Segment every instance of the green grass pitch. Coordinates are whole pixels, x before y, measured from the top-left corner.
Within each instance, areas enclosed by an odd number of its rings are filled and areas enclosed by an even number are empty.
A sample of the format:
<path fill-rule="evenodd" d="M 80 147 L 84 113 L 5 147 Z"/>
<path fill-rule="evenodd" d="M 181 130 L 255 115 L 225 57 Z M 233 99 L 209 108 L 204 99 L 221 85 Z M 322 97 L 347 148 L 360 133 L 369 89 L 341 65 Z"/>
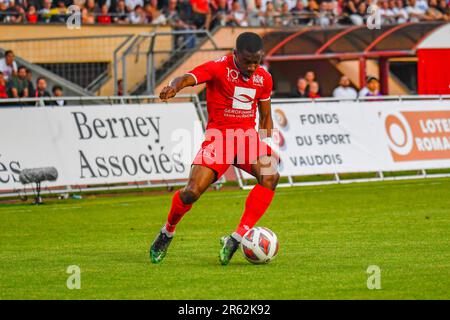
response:
<path fill-rule="evenodd" d="M 125 195 L 110 197 L 90 197 L 80 200 L 53 201 L 43 206 L 32 206 L 28 204 L 0 204 L 0 299 L 450 299 L 450 179 L 430 179 L 425 180 L 365 183 L 279 189 L 270 208 L 258 225 L 268 227 L 277 233 L 280 243 L 279 256 L 268 265 L 250 265 L 239 251 L 228 267 L 221 266 L 218 261 L 219 237 L 232 231 L 240 218 L 248 191 L 208 191 L 194 206 L 179 226 L 174 240 L 166 258 L 161 265 L 152 265 L 149 260 L 148 247 L 165 220 L 172 194 L 156 195 Z M 72 264 L 81 268 L 81 290 L 70 290 L 66 288 L 67 268 Z M 381 268 L 381 290 L 367 289 L 367 267 L 374 264 Z"/>

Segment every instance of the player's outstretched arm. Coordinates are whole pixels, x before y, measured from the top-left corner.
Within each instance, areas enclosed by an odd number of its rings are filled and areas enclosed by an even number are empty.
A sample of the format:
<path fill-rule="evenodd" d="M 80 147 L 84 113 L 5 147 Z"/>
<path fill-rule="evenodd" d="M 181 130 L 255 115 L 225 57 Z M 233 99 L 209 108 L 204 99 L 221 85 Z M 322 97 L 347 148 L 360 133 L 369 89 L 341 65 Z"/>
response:
<path fill-rule="evenodd" d="M 161 91 L 159 96 L 161 100 L 166 101 L 169 99 L 173 98 L 179 91 L 186 87 L 196 85 L 196 81 L 194 77 L 193 76 L 189 74 L 185 74 L 185 75 L 176 78 L 170 81 L 169 85 L 163 88 Z"/>

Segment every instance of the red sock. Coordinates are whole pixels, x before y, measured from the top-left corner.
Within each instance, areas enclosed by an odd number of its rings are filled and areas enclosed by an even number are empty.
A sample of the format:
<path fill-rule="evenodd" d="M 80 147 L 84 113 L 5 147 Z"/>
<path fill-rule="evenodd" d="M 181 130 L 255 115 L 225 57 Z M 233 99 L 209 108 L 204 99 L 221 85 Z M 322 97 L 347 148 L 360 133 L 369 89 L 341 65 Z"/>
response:
<path fill-rule="evenodd" d="M 175 193 L 172 200 L 172 205 L 169 213 L 168 216 L 167 222 L 165 227 L 168 232 L 173 233 L 175 230 L 176 226 L 180 220 L 181 220 L 185 213 L 186 213 L 191 209 L 192 205 L 192 204 L 187 205 L 183 203 L 180 197 L 180 192 L 179 190 L 175 192 Z"/>
<path fill-rule="evenodd" d="M 263 215 L 268 208 L 274 196 L 274 191 L 257 184 L 250 192 L 247 198 L 244 212 L 242 216 L 239 224 L 235 232 L 241 236 L 242 236 L 257 223 L 257 222 Z"/>

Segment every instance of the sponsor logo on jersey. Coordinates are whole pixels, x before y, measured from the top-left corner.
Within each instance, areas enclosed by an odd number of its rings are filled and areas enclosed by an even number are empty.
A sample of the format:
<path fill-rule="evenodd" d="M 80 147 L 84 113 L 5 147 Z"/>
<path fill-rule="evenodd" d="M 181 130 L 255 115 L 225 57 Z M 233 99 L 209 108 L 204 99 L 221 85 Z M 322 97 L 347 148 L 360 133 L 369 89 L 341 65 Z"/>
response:
<path fill-rule="evenodd" d="M 239 71 L 235 70 L 236 69 L 232 69 L 228 67 L 227 68 L 227 80 L 231 82 L 237 82 L 240 74 Z"/>
<path fill-rule="evenodd" d="M 253 85 L 263 86 L 264 84 L 264 77 L 260 75 L 255 75 L 257 74 L 253 75 L 252 79 L 253 83 Z"/>
<path fill-rule="evenodd" d="M 232 96 L 233 102 L 233 108 L 235 109 L 246 110 L 250 110 L 252 109 L 252 105 L 256 94 L 256 89 L 251 88 L 247 88 L 236 86 L 235 88 L 233 98 Z"/>

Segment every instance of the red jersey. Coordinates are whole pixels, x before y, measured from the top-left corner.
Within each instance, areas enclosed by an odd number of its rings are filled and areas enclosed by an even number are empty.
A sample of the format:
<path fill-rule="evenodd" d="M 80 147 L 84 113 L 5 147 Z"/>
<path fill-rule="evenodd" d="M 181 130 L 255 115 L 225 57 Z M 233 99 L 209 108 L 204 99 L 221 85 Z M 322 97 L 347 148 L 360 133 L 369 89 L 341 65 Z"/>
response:
<path fill-rule="evenodd" d="M 236 129 L 238 128 L 245 129 L 255 128 L 255 121 L 258 102 L 270 100 L 272 89 L 272 76 L 260 65 L 250 78 L 244 78 L 235 63 L 233 54 L 231 54 L 213 61 L 206 62 L 187 73 L 194 77 L 197 84 L 206 83 L 206 92 L 208 116 L 208 123 L 207 128 L 225 129 L 230 128 Z"/>

